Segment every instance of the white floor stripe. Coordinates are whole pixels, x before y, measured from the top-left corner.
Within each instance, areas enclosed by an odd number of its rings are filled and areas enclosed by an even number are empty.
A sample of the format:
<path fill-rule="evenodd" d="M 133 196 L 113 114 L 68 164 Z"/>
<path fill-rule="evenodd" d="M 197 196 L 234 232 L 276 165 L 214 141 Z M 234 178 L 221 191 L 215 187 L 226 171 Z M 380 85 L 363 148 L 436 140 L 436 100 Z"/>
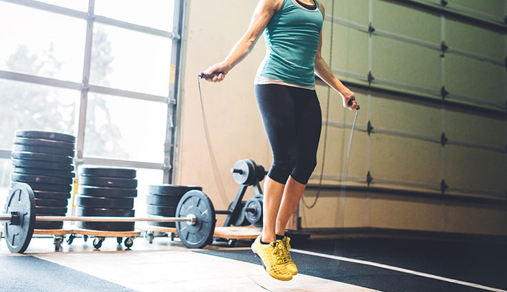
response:
<path fill-rule="evenodd" d="M 332 259 L 354 263 L 372 266 L 381 268 L 424 277 L 457 284 L 490 291 L 499 292 L 507 292 L 507 290 L 504 290 L 481 285 L 463 281 L 447 278 L 426 273 L 414 271 L 402 268 L 395 267 L 383 264 L 368 261 L 352 259 L 338 256 L 324 254 L 307 251 L 295 249 L 291 249 L 292 253 L 293 252 L 327 258 Z"/>

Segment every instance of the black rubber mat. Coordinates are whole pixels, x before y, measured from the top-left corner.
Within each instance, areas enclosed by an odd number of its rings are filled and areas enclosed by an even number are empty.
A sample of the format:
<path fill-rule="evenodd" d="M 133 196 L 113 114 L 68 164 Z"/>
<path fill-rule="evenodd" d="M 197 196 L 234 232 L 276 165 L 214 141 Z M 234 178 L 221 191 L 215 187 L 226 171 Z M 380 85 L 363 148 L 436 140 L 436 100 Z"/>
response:
<path fill-rule="evenodd" d="M 51 292 L 66 291 L 78 292 L 101 291 L 136 291 L 107 281 L 72 269 L 30 256 L 6 256 L 0 258 L 0 291 L 11 291 L 9 292 L 20 291 L 24 292 L 31 291 Z"/>
<path fill-rule="evenodd" d="M 494 251 L 481 249 L 470 249 L 470 245 L 466 245 L 454 243 L 394 240 L 362 240 L 323 241 L 308 241 L 293 248 L 353 259 L 373 262 L 449 278 L 500 289 L 506 289 L 507 281 L 502 273 L 505 272 L 505 261 L 500 260 L 505 256 L 505 251 L 501 254 L 496 253 L 496 259 L 492 258 Z M 293 252 L 292 256 L 298 267 L 301 274 L 313 276 L 386 292 L 427 291 L 437 292 L 458 291 L 468 292 L 484 290 L 415 275 L 367 265 Z M 258 264 L 261 270 L 260 260 L 254 256 L 250 250 L 196 251 L 207 254 Z"/>

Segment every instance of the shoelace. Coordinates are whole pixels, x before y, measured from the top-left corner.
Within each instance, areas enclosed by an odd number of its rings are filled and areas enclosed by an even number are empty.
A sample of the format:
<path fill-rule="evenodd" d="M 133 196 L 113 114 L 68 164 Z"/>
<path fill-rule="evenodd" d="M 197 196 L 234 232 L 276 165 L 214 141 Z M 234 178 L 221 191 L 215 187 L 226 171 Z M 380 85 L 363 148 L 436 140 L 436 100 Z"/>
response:
<path fill-rule="evenodd" d="M 283 243 L 279 241 L 271 243 L 271 245 L 274 247 L 273 252 L 276 258 L 276 263 L 279 264 L 283 264 L 284 262 L 284 257 L 285 253 L 283 245 Z"/>
<path fill-rule="evenodd" d="M 286 251 L 285 258 L 285 262 L 291 261 L 292 260 L 289 251 L 291 248 L 290 243 L 290 239 L 291 238 L 287 237 L 285 239 L 285 245 Z"/>

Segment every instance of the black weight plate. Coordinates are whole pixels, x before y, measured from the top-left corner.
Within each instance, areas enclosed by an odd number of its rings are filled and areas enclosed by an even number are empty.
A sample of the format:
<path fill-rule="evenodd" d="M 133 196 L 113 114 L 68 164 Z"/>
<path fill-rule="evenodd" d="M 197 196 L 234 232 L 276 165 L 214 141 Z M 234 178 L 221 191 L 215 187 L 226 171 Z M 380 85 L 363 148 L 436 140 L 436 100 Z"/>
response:
<path fill-rule="evenodd" d="M 108 177 L 94 177 L 80 176 L 79 181 L 80 185 L 93 186 L 103 187 L 124 188 L 128 188 L 135 189 L 137 186 L 137 179 L 112 178 Z"/>
<path fill-rule="evenodd" d="M 40 206 L 55 207 L 67 207 L 68 205 L 68 200 L 66 199 L 45 199 L 37 198 L 36 196 L 35 200 L 36 206 Z"/>
<path fill-rule="evenodd" d="M 191 190 L 197 190 L 202 191 L 202 187 L 196 186 L 182 186 L 167 184 L 163 184 L 165 185 L 150 185 L 148 190 L 150 194 L 152 194 L 162 196 L 171 196 L 180 197 L 180 198 L 186 193 Z"/>
<path fill-rule="evenodd" d="M 38 168 L 27 168 L 15 167 L 13 171 L 15 173 L 19 174 L 38 175 L 42 175 L 55 177 L 68 178 L 74 178 L 75 176 L 74 172 L 70 171 L 63 171 L 53 170 Z"/>
<path fill-rule="evenodd" d="M 246 226 L 251 224 L 246 220 L 245 214 L 245 210 L 244 208 L 247 202 L 248 201 L 241 201 L 237 207 L 238 209 L 239 207 L 240 211 L 236 220 L 230 222 L 232 225 L 237 226 Z M 232 201 L 228 208 L 229 212 L 231 209 Z"/>
<path fill-rule="evenodd" d="M 253 197 L 246 202 L 245 208 L 254 208 L 256 212 L 245 212 L 245 216 L 248 221 L 253 225 L 256 227 L 262 227 L 263 223 L 263 204 L 262 200 L 257 197 Z"/>
<path fill-rule="evenodd" d="M 176 218 L 185 217 L 192 215 L 196 216 L 196 223 L 192 225 L 190 222 L 176 222 L 176 227 L 178 235 L 184 245 L 189 248 L 202 248 L 207 245 L 212 243 L 216 220 L 216 214 L 212 202 L 206 194 L 197 190 L 193 190 L 186 193 L 182 198 L 177 207 L 176 214 Z"/>
<path fill-rule="evenodd" d="M 135 215 L 135 210 L 131 209 L 120 209 L 98 208 L 92 208 L 78 207 L 77 210 L 77 216 L 91 216 L 112 217 L 134 217 Z"/>
<path fill-rule="evenodd" d="M 80 185 L 78 191 L 79 194 L 81 195 L 97 197 L 123 198 L 132 198 L 137 197 L 137 189 L 116 188 L 100 187 L 84 186 Z"/>
<path fill-rule="evenodd" d="M 81 169 L 80 175 L 85 176 L 107 177 L 124 178 L 135 178 L 136 176 L 136 170 L 134 169 L 118 168 L 106 168 L 100 167 L 98 168 L 86 167 Z"/>
<path fill-rule="evenodd" d="M 38 183 L 29 183 L 30 187 L 34 190 L 43 191 L 64 192 L 69 192 L 72 190 L 72 186 L 68 185 L 69 186 L 63 185 L 46 184 Z M 15 183 L 17 182 L 12 182 Z"/>
<path fill-rule="evenodd" d="M 74 143 L 76 139 L 74 136 L 66 134 L 54 132 L 39 131 L 23 130 L 17 130 L 15 133 L 16 137 L 31 138 L 47 139 Z"/>
<path fill-rule="evenodd" d="M 135 222 L 76 222 L 76 225 L 78 228 L 91 230 L 108 231 L 134 231 L 135 227 Z"/>
<path fill-rule="evenodd" d="M 39 147 L 40 146 L 44 147 L 57 148 L 61 148 L 69 150 L 73 150 L 75 147 L 74 143 L 44 139 L 30 138 L 15 138 L 14 140 L 14 144 L 17 145 L 22 145 L 35 146 Z"/>
<path fill-rule="evenodd" d="M 146 197 L 146 203 L 150 205 L 169 206 L 171 206 L 176 207 L 178 204 L 181 197 L 166 196 L 162 196 L 158 195 L 148 194 Z"/>
<path fill-rule="evenodd" d="M 45 191 L 33 190 L 34 195 L 36 199 L 40 198 L 41 199 L 48 199 L 65 200 L 69 199 L 71 196 L 70 192 L 59 192 Z"/>
<path fill-rule="evenodd" d="M 9 250 L 13 253 L 23 253 L 28 246 L 33 235 L 35 225 L 36 211 L 35 201 L 33 193 L 30 187 L 26 184 L 15 184 L 6 202 L 5 214 L 11 214 L 15 212 L 20 215 L 22 223 L 15 225 L 10 222 L 6 222 L 4 226 L 5 239 Z"/>
<path fill-rule="evenodd" d="M 255 179 L 255 166 L 251 160 L 247 159 L 245 159 L 237 161 L 231 170 L 232 173 L 233 171 L 233 177 L 235 181 L 239 184 L 251 185 Z"/>
<path fill-rule="evenodd" d="M 76 196 L 76 205 L 82 207 L 100 208 L 123 209 L 132 209 L 134 206 L 134 198 L 111 198 L 103 197 L 81 196 Z"/>
<path fill-rule="evenodd" d="M 67 207 L 56 207 L 38 206 L 36 204 L 36 213 L 37 215 L 58 216 L 65 216 L 68 210 Z"/>
<path fill-rule="evenodd" d="M 176 227 L 174 222 L 149 222 L 148 225 L 162 227 L 170 228 L 174 228 Z"/>
<path fill-rule="evenodd" d="M 42 222 L 36 222 L 35 225 L 35 229 L 62 229 L 63 227 L 64 222 L 56 221 L 46 221 Z"/>
<path fill-rule="evenodd" d="M 73 180 L 72 178 L 53 177 L 49 176 L 39 175 L 34 175 L 18 174 L 14 173 L 12 174 L 11 175 L 11 180 L 14 181 L 29 183 L 42 183 L 47 184 L 64 185 L 68 185 L 72 184 Z"/>
<path fill-rule="evenodd" d="M 11 152 L 11 158 L 16 159 L 41 161 L 71 164 L 73 163 L 73 158 L 68 156 L 55 155 L 51 154 L 38 153 L 26 152 L 15 151 Z"/>
<path fill-rule="evenodd" d="M 147 205 L 146 208 L 146 210 L 147 214 L 152 215 L 168 217 L 175 217 L 176 211 L 176 206 L 172 207 L 164 206 L 151 205 Z"/>
<path fill-rule="evenodd" d="M 38 168 L 63 171 L 69 171 L 69 172 L 74 170 L 74 166 L 70 164 L 60 163 L 48 162 L 38 161 L 26 160 L 12 159 L 12 162 L 13 166 L 17 167 L 28 168 Z"/>
<path fill-rule="evenodd" d="M 70 149 L 59 148 L 53 147 L 55 148 L 49 147 L 38 146 L 20 145 L 15 145 L 14 147 L 14 151 L 28 152 L 39 153 L 51 154 L 65 156 L 74 157 L 75 153 L 75 151 Z"/>

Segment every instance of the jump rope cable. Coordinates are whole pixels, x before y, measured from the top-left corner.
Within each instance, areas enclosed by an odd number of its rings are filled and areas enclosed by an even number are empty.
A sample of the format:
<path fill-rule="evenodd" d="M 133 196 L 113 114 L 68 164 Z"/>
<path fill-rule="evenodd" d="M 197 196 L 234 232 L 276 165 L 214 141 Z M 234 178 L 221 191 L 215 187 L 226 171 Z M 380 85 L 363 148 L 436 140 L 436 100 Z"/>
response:
<path fill-rule="evenodd" d="M 219 172 L 218 164 L 215 156 L 211 141 L 210 136 L 205 110 L 202 94 L 200 82 L 201 77 L 198 75 L 198 83 L 199 97 L 201 109 L 201 113 L 203 121 L 203 125 L 209 154 L 211 162 L 213 174 L 222 200 L 225 206 L 228 207 L 228 201 L 227 196 L 223 182 Z"/>
<path fill-rule="evenodd" d="M 312 209 L 316 204 L 319 198 L 322 186 L 323 174 L 324 172 L 327 142 L 328 126 L 330 102 L 331 87 L 328 85 L 327 98 L 326 118 L 325 121 L 324 140 L 323 151 L 321 169 L 321 171 L 319 179 L 319 183 L 317 193 L 314 201 L 310 206 L 306 202 L 304 196 L 302 196 L 302 201 L 304 205 L 307 209 Z M 333 53 L 333 47 L 334 25 L 334 16 L 331 19 L 331 27 L 330 48 L 330 52 L 329 63 L 332 67 Z M 335 8 L 335 0 L 332 0 L 332 14 L 334 14 Z"/>

